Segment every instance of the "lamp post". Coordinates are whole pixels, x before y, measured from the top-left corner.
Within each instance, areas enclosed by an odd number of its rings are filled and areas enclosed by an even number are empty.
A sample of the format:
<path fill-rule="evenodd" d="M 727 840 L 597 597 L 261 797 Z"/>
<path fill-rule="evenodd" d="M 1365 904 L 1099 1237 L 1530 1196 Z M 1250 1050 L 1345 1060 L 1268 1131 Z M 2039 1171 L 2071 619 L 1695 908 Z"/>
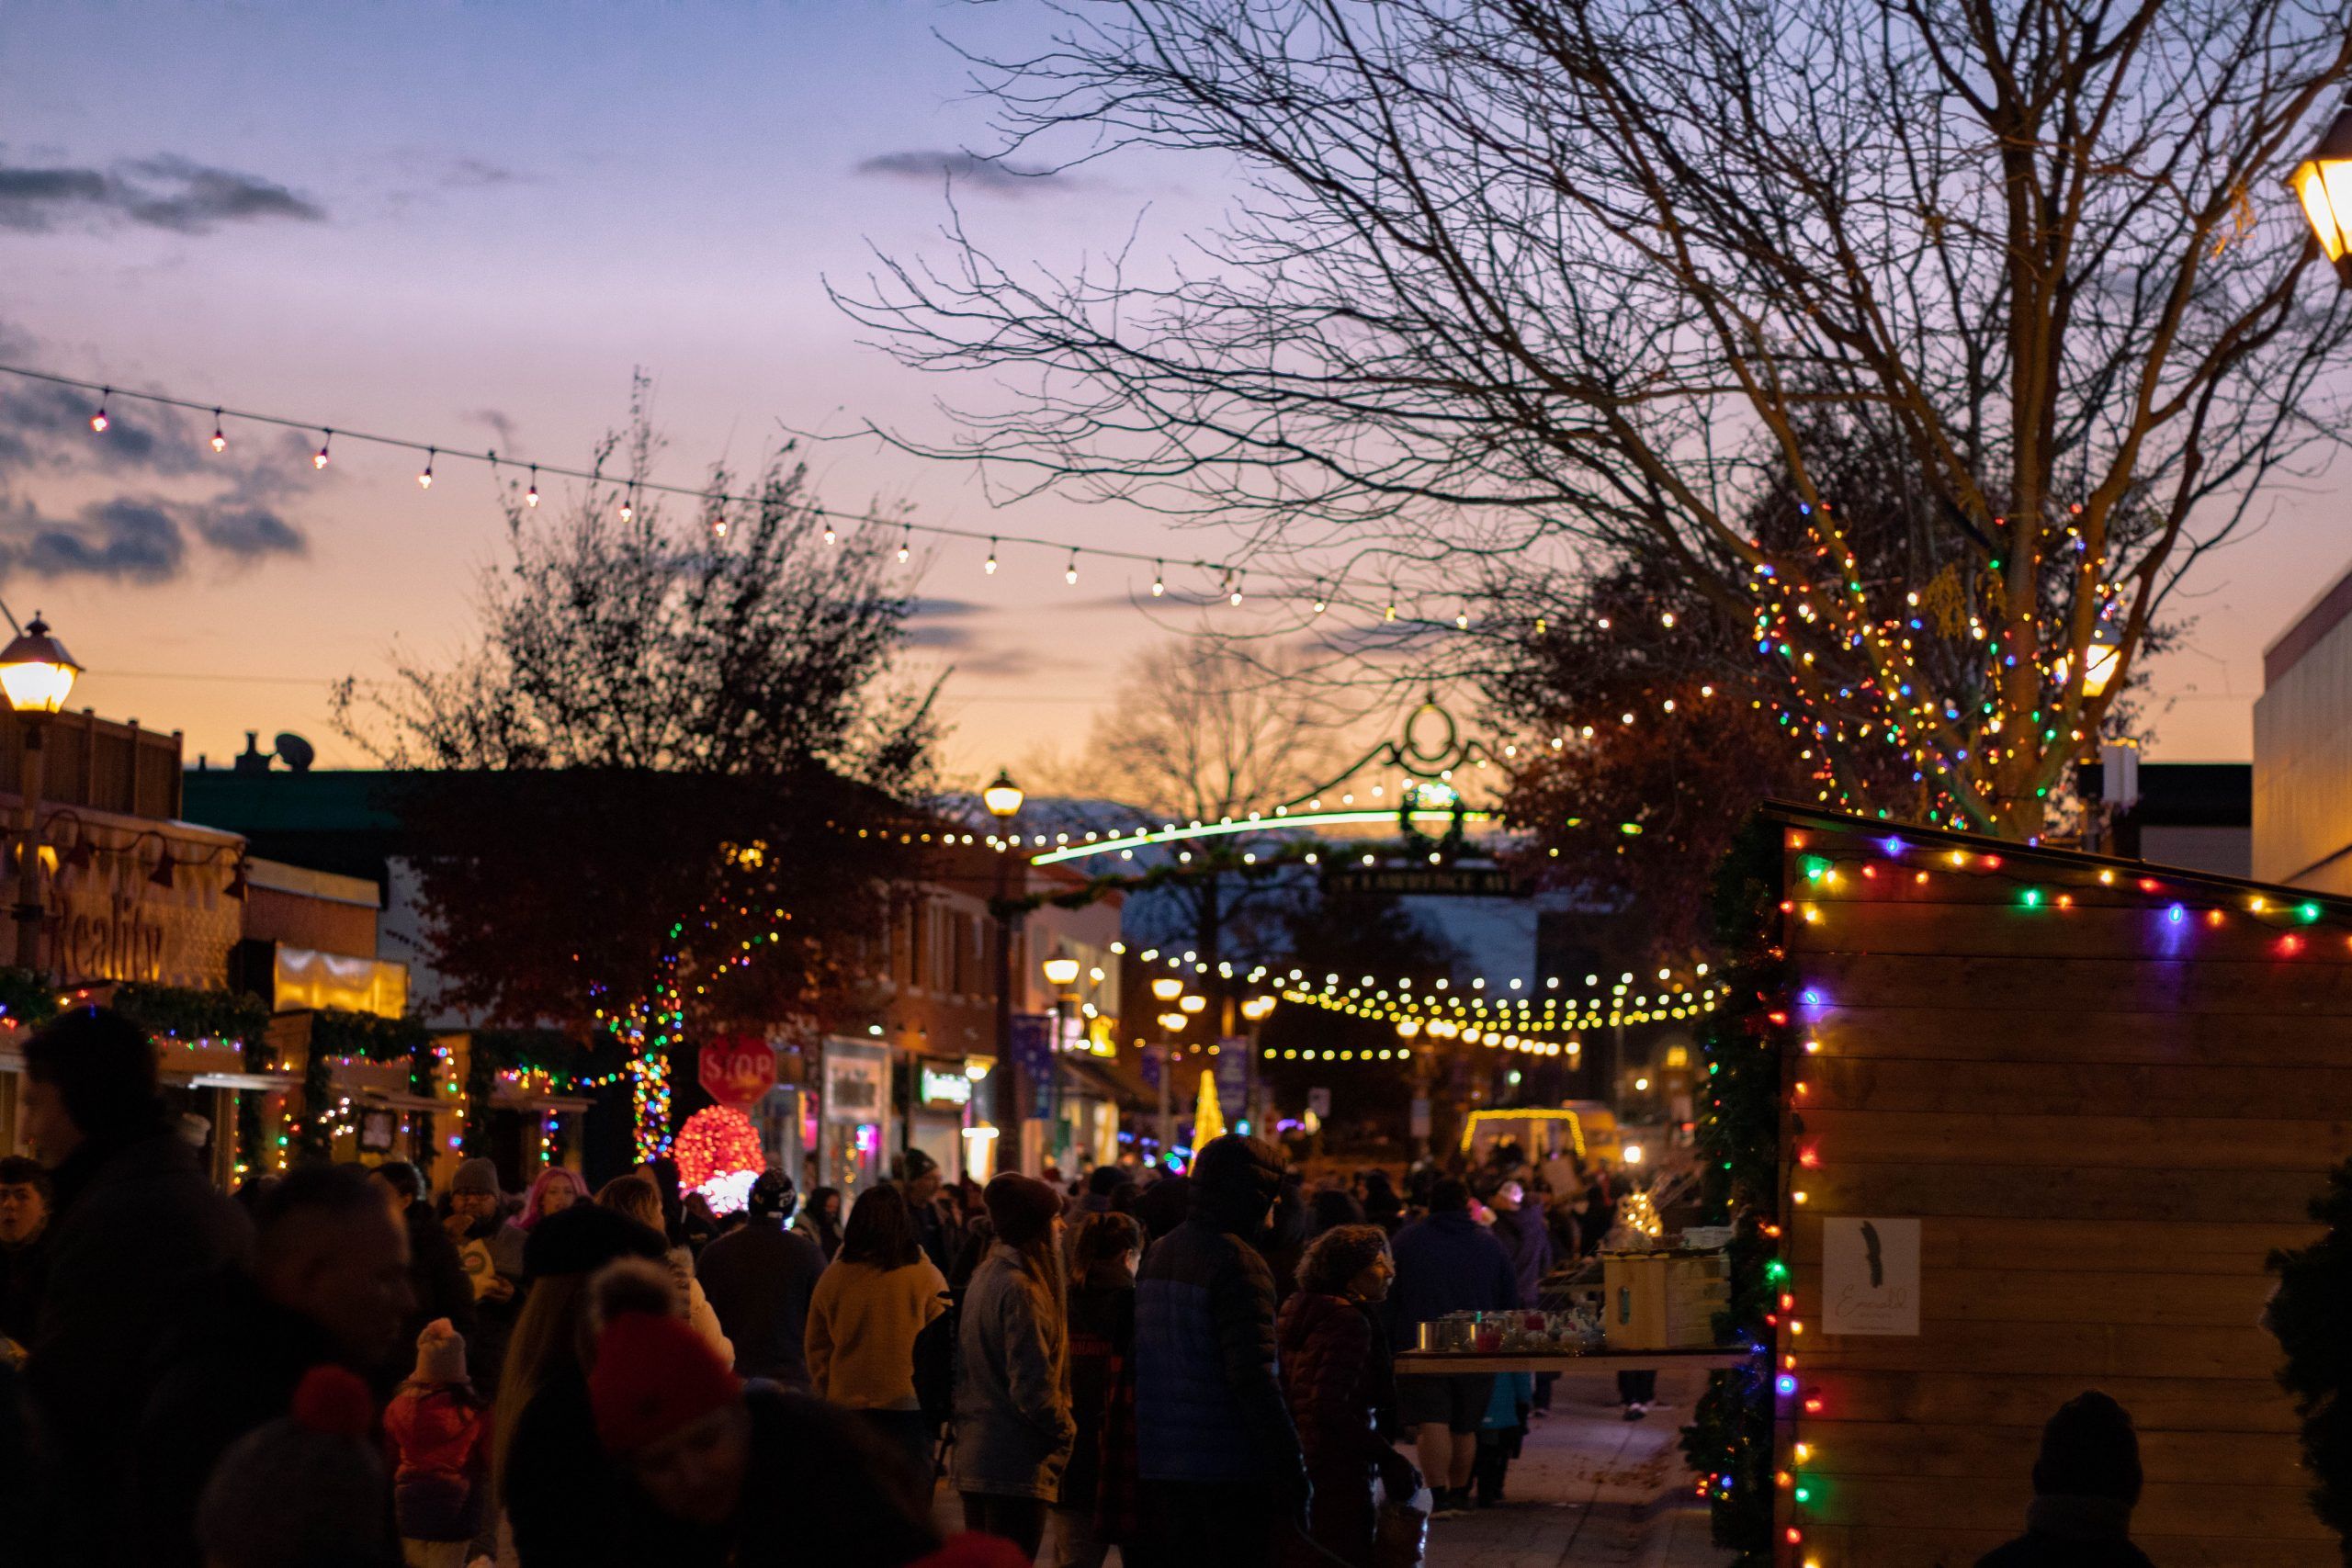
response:
<path fill-rule="evenodd" d="M 1054 1018 L 1053 1054 L 1049 1059 L 1046 1095 L 1050 1157 L 1058 1158 L 1060 1140 L 1059 1094 L 1060 1063 L 1071 1003 L 1076 1000 L 1075 987 L 1080 968 L 1080 961 L 1058 950 L 1054 956 L 1042 961 L 1040 967 L 1044 977 L 1054 992 Z"/>
<path fill-rule="evenodd" d="M 1170 1035 L 1183 1027 L 1183 1014 L 1163 1011 L 1157 1017 L 1159 1037 L 1157 1048 L 1159 1061 L 1158 1132 L 1157 1136 L 1159 1155 L 1162 1159 L 1172 1144 L 1173 1127 L 1171 1084 L 1174 1065 Z M 1164 1009 L 1173 1004 L 1182 994 L 1183 983 L 1174 976 L 1159 976 L 1150 981 L 1151 994 Z"/>
<path fill-rule="evenodd" d="M 982 793 L 983 805 L 999 824 L 994 906 L 996 917 L 996 1050 L 1000 1068 L 993 1086 L 999 1128 L 1010 1130 L 1013 1141 L 1009 1148 L 1000 1142 L 998 1169 L 1013 1168 L 1004 1163 L 1008 1152 L 1016 1163 L 1026 1107 L 1024 1077 L 1013 1053 L 1011 941 L 1015 924 L 1009 908 L 1012 846 L 1010 827 L 1023 804 L 1023 792 L 1002 769 Z"/>
<path fill-rule="evenodd" d="M 2338 112 L 2314 151 L 2290 175 L 2288 183 L 2297 197 L 2324 257 L 2335 270 L 2341 285 L 2352 288 L 2352 102 Z"/>
<path fill-rule="evenodd" d="M 40 970 L 42 908 L 40 892 L 39 812 L 43 776 L 45 720 L 62 709 L 81 670 L 38 615 L 0 653 L 0 687 L 21 724 L 21 763 L 17 902 L 14 911 L 17 926 L 17 964 L 28 970 Z"/>

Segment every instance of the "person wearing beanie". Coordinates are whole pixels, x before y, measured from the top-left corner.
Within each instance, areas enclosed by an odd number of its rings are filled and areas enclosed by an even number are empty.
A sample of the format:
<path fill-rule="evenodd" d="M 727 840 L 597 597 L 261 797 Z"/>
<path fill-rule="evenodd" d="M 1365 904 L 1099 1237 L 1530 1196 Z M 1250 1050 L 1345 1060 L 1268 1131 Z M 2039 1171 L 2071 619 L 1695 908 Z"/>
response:
<path fill-rule="evenodd" d="M 384 1470 L 370 1438 L 375 1403 L 364 1381 L 347 1370 L 324 1365 L 310 1371 L 297 1386 L 288 1414 L 246 1434 L 224 1454 L 204 1488 L 196 1514 L 196 1534 L 209 1568 L 313 1568 L 329 1562 L 340 1568 L 393 1568 L 402 1561 L 390 1532 L 390 1495 Z"/>
<path fill-rule="evenodd" d="M 1190 1214 L 1147 1251 L 1138 1280 L 1136 1341 L 1141 1528 L 1132 1556 L 1138 1568 L 1214 1562 L 1220 1568 L 1263 1568 L 1306 1508 L 1310 1489 L 1298 1434 L 1276 1371 L 1276 1299 L 1273 1274 L 1252 1243 L 1268 1221 L 1283 1183 L 1286 1159 L 1279 1146 L 1256 1138 L 1229 1134 L 1206 1143 L 1193 1164 Z"/>
<path fill-rule="evenodd" d="M 394 1464 L 393 1488 L 395 1516 L 408 1568 L 463 1568 L 469 1544 L 482 1529 L 481 1496 L 487 1478 L 485 1411 L 468 1377 L 465 1339 L 446 1318 L 430 1322 L 417 1338 L 415 1370 L 395 1393 L 383 1416 L 386 1448 Z"/>
<path fill-rule="evenodd" d="M 920 1148 L 909 1148 L 902 1157 L 899 1188 L 907 1201 L 920 1247 L 944 1274 L 951 1270 L 967 1244 L 966 1228 L 942 1190 L 943 1179 L 937 1161 Z"/>
<path fill-rule="evenodd" d="M 515 1558 L 526 1568 L 570 1568 L 607 1561 L 605 1512 L 593 1488 L 606 1468 L 594 1431 L 582 1347 L 592 1342 L 585 1327 L 593 1277 L 615 1260 L 633 1258 L 667 1265 L 663 1235 L 611 1209 L 576 1204 L 537 1224 L 525 1247 L 525 1267 L 529 1287 L 508 1345 L 494 1406 L 491 1458 L 493 1497 L 505 1512 Z"/>
<path fill-rule="evenodd" d="M 795 1191 L 783 1173 L 770 1169 L 755 1179 L 749 1196 L 747 1223 L 710 1242 L 695 1264 L 695 1276 L 722 1331 L 733 1347 L 735 1371 L 747 1377 L 762 1377 L 803 1393 L 812 1390 L 804 1348 L 809 1304 L 825 1263 L 814 1243 L 787 1228 Z"/>
<path fill-rule="evenodd" d="M 1034 1555 L 1042 1541 L 1047 1506 L 1057 1495 L 1077 1432 L 1069 1405 L 1060 1194 L 1044 1180 L 1006 1171 L 989 1181 L 982 1198 L 995 1239 L 967 1290 L 958 1332 L 951 1475 L 963 1498 L 967 1528 L 1002 1537 Z"/>
<path fill-rule="evenodd" d="M 2134 1426 L 2129 1413 L 2112 1398 L 2096 1391 L 2085 1393 L 2060 1408 L 2046 1424 L 2032 1474 L 2034 1497 L 2028 1510 L 2026 1533 L 1981 1558 L 1976 1568 L 2154 1568 L 2151 1561 L 2130 1541 L 2130 1518 L 2141 1495 L 2143 1475 Z"/>
<path fill-rule="evenodd" d="M 145 1032 L 110 1010 L 83 1007 L 68 1011 L 38 1030 L 24 1045 L 21 1134 L 51 1175 L 51 1208 L 41 1293 L 31 1325 L 24 1382 L 54 1447 L 68 1555 L 87 1559 L 99 1540 L 120 1520 L 136 1414 L 153 1393 L 154 1348 L 183 1314 L 189 1298 L 251 1259 L 254 1229 L 242 1210 L 210 1185 L 198 1156 L 171 1125 L 161 1096 L 154 1046 Z"/>
<path fill-rule="evenodd" d="M 674 1564 L 682 1568 L 793 1568 L 818 1562 L 831 1568 L 994 1568 L 1028 1560 L 1003 1557 L 959 1540 L 943 1548 L 928 1521 L 927 1497 L 917 1492 L 872 1432 L 847 1412 L 762 1382 L 745 1386 L 687 1325 L 673 1315 L 626 1313 L 614 1317 L 597 1339 L 590 1382 L 594 1436 L 617 1469 L 623 1494 L 614 1529 L 596 1562 Z"/>
<path fill-rule="evenodd" d="M 377 1374 L 377 1387 L 387 1398 L 408 1371 L 408 1350 L 429 1322 L 446 1317 L 459 1335 L 473 1337 L 477 1319 L 476 1288 L 457 1243 L 435 1217 L 424 1177 L 415 1165 L 404 1159 L 386 1159 L 368 1172 L 408 1234 L 411 1283 L 415 1304 L 392 1357 Z"/>

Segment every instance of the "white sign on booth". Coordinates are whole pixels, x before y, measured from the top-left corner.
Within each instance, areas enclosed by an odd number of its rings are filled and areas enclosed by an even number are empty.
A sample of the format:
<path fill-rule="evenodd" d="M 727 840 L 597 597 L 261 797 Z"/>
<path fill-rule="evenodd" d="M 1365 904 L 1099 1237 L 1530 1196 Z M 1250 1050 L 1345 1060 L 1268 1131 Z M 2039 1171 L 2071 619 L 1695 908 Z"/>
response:
<path fill-rule="evenodd" d="M 1823 1334 L 1914 1337 L 1920 1334 L 1920 1222 L 1916 1219 L 1824 1217 Z"/>

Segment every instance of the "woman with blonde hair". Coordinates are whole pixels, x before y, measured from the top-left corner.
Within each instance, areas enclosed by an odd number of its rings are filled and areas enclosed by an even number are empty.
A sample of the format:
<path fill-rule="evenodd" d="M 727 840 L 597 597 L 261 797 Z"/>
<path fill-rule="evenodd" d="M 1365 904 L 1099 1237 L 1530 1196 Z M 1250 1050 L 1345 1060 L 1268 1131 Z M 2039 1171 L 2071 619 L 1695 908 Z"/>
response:
<path fill-rule="evenodd" d="M 616 1259 L 633 1258 L 662 1263 L 666 1250 L 661 1234 L 613 1211 L 582 1204 L 547 1218 L 531 1231 L 524 1262 L 531 1288 L 509 1341 L 498 1387 L 492 1437 L 492 1489 L 505 1517 L 513 1551 L 500 1556 L 527 1568 L 595 1561 L 598 1516 L 582 1505 L 581 1487 L 604 1468 L 589 1407 L 586 1371 L 593 1347 L 590 1280 Z"/>
<path fill-rule="evenodd" d="M 1057 1497 L 1076 1435 L 1069 1387 L 1069 1337 L 1059 1239 L 1062 1202 L 1054 1188 L 1034 1178 L 1008 1171 L 990 1179 L 982 1196 L 996 1238 L 970 1280 L 959 1326 L 951 1474 L 962 1496 L 967 1529 L 1001 1537 L 1033 1558 L 1041 1544 L 1048 1505 Z"/>
<path fill-rule="evenodd" d="M 681 1245 L 668 1247 L 667 1255 L 689 1323 L 728 1366 L 733 1366 L 734 1349 L 695 1276 L 690 1248 Z M 599 1207 L 614 1210 L 658 1232 L 663 1232 L 663 1213 L 661 1190 L 650 1178 L 631 1174 L 614 1179 L 598 1191 L 595 1201 Z"/>

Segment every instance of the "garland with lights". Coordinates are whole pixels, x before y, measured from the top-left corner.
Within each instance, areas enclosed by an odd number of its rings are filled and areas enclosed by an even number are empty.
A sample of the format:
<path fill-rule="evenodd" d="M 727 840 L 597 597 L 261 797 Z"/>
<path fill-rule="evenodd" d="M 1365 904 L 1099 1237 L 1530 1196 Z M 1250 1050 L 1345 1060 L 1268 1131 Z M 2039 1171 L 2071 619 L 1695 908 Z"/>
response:
<path fill-rule="evenodd" d="M 93 434 L 103 435 L 115 425 L 111 406 L 128 400 L 211 416 L 209 449 L 220 455 L 231 445 L 229 427 L 240 423 L 318 434 L 321 441 L 311 460 L 315 469 L 325 469 L 332 463 L 334 440 L 423 455 L 415 479 L 420 490 L 432 490 L 438 466 L 455 462 L 484 465 L 493 472 L 527 470 L 524 505 L 537 507 L 541 474 L 577 480 L 623 493 L 621 521 L 629 521 L 640 496 L 676 496 L 717 511 L 729 504 L 758 505 L 763 498 L 641 479 L 618 479 L 597 470 L 522 461 L 485 449 L 362 432 L 316 420 L 229 408 L 209 400 L 122 389 L 107 384 L 22 367 L 0 365 L 0 374 L 93 394 L 88 424 Z M 827 521 L 826 540 L 835 542 L 839 525 L 867 527 L 896 536 L 898 559 L 908 561 L 915 536 L 970 542 L 986 541 L 989 551 L 983 570 L 993 576 L 999 569 L 998 551 L 1003 545 L 1021 545 L 1064 556 L 1064 581 L 1076 587 L 1080 557 L 1154 566 L 1153 598 L 1164 596 L 1168 558 L 1141 552 L 913 521 L 910 518 L 809 506 L 808 513 Z M 1244 567 L 1238 563 L 1193 558 L 1177 564 L 1217 580 L 1217 594 L 1237 607 L 1243 602 Z"/>
<path fill-rule="evenodd" d="M 1770 1349 L 1787 1267 L 1779 1255 L 1781 1062 L 1792 1043 L 1786 958 L 1779 942 L 1782 841 L 1779 827 L 1758 818 L 1745 828 L 1716 874 L 1713 922 L 1720 950 L 1735 955 L 1723 980 L 1727 1001 L 1698 1031 L 1706 1077 L 1694 1134 L 1701 1161 L 1702 1213 L 1715 1224 L 1733 1218 L 1729 1306 L 1715 1322 L 1717 1342 Z M 1775 1371 L 1754 1363 L 1713 1372 L 1681 1446 L 1711 1505 L 1713 1543 L 1738 1551 L 1737 1568 L 1769 1568 L 1772 1553 Z"/>

